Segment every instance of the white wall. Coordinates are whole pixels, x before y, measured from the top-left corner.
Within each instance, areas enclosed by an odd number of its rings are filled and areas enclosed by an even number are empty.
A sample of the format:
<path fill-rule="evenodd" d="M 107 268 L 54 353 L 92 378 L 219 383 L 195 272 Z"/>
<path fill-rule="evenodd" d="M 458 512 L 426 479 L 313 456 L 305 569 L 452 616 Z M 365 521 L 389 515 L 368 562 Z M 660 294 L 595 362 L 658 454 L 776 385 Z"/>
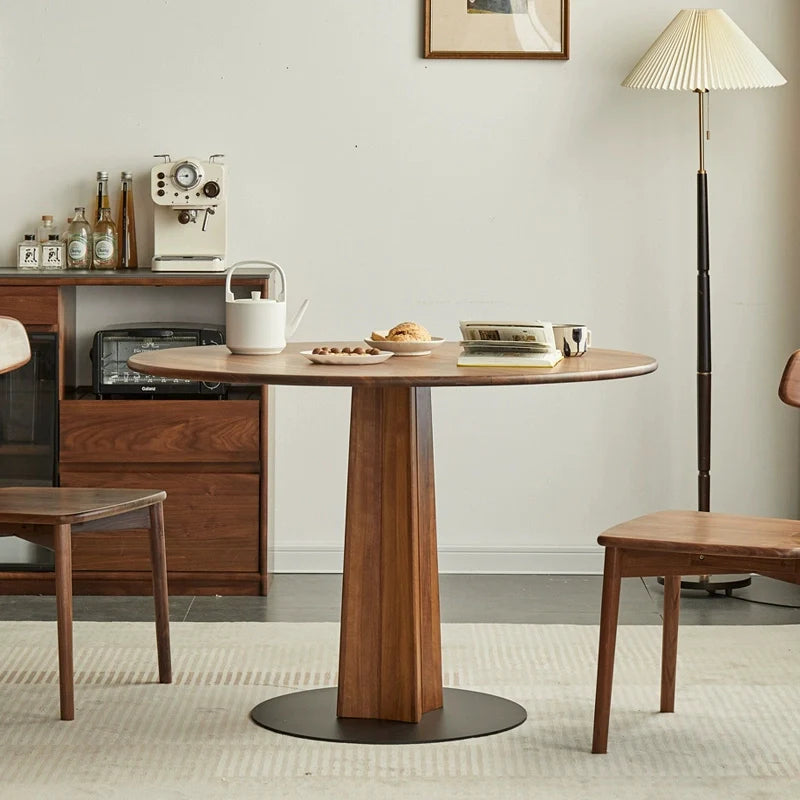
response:
<path fill-rule="evenodd" d="M 8 0 L 0 7 L 0 128 L 6 201 L 0 219 L 0 241 L 10 264 L 14 243 L 43 212 L 65 217 L 76 203 L 89 203 L 95 170 L 135 170 L 141 250 L 148 257 L 153 227 L 145 183 L 155 152 L 202 156 L 224 151 L 230 173 L 230 258 L 271 258 L 283 264 L 290 275 L 290 305 L 313 299 L 297 339 L 351 339 L 411 317 L 447 338 L 458 338 L 458 318 L 525 317 L 590 323 L 596 346 L 640 351 L 659 358 L 656 374 L 630 380 L 583 385 L 435 390 L 433 394 L 440 545 L 444 569 L 574 571 L 599 569 L 595 538 L 606 526 L 647 511 L 695 505 L 695 240 L 696 100 L 692 94 L 625 91 L 619 81 L 680 8 L 674 1 L 572 0 L 571 60 L 564 62 L 421 59 L 422 2 L 147 1 L 126 4 L 85 0 L 62 3 Z M 732 512 L 797 516 L 800 481 L 797 412 L 780 404 L 775 393 L 785 359 L 800 343 L 798 306 L 800 73 L 795 37 L 800 25 L 797 0 L 729 0 L 724 8 L 790 81 L 781 89 L 713 94 L 708 151 L 714 358 L 712 508 Z M 276 551 L 282 569 L 337 569 L 341 562 L 349 394 L 346 389 L 279 389 Z M 82 292 L 81 324 L 110 320 L 103 294 Z"/>

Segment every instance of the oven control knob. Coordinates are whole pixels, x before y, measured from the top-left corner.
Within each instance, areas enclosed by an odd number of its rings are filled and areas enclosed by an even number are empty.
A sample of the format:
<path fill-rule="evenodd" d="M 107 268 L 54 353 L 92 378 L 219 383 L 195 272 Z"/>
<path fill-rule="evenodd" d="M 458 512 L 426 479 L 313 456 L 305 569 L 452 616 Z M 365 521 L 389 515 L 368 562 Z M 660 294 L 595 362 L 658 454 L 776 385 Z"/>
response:
<path fill-rule="evenodd" d="M 217 197 L 220 193 L 220 185 L 215 181 L 209 181 L 203 185 L 203 192 L 207 197 L 212 198 Z"/>

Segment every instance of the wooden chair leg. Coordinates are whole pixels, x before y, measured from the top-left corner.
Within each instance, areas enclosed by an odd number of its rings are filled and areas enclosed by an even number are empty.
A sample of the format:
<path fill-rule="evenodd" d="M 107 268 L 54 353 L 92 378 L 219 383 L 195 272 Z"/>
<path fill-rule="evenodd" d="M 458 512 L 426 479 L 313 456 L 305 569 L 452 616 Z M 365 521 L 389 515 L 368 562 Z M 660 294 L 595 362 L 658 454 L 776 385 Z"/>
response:
<path fill-rule="evenodd" d="M 150 548 L 153 590 L 155 609 L 156 632 L 159 676 L 160 683 L 172 683 L 169 626 L 169 602 L 163 514 L 163 503 L 158 503 L 151 506 L 149 510 L 150 518 Z"/>
<path fill-rule="evenodd" d="M 616 638 L 621 582 L 621 570 L 622 554 L 619 548 L 607 547 L 605 554 L 599 641 L 598 667 L 595 702 L 592 753 L 599 754 L 607 752 L 607 746 Z"/>
<path fill-rule="evenodd" d="M 72 564 L 71 541 L 71 525 L 67 524 L 53 525 L 53 534 L 55 557 L 55 583 L 57 618 L 58 651 L 60 698 L 60 714 L 62 720 L 74 720 L 74 683 L 72 625 L 73 621 L 72 600 Z"/>
<path fill-rule="evenodd" d="M 661 691 L 660 712 L 674 712 L 678 632 L 679 624 L 680 596 L 681 576 L 664 576 L 664 593 L 662 639 Z"/>

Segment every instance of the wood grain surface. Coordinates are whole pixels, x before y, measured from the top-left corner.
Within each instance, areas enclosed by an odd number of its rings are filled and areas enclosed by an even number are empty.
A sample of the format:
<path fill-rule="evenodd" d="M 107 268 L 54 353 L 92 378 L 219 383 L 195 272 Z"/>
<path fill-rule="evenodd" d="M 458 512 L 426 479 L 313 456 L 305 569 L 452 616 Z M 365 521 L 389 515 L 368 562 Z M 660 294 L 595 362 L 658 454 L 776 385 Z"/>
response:
<path fill-rule="evenodd" d="M 130 286 L 219 286 L 221 292 L 226 279 L 226 272 L 212 273 L 184 273 L 154 272 L 147 268 L 142 267 L 134 270 L 105 270 L 21 271 L 14 268 L 0 268 L 0 286 L 34 286 L 36 292 L 40 292 L 42 287 L 74 286 L 80 285 Z M 235 286 L 255 287 L 265 280 L 265 276 L 241 276 L 236 274 L 231 282 Z"/>
<path fill-rule="evenodd" d="M 132 464 L 129 471 L 84 472 L 81 465 L 72 465 L 61 473 L 62 486 L 126 487 L 133 489 L 156 485 L 166 491 L 164 511 L 169 572 L 258 572 L 259 538 L 259 476 L 254 474 L 195 473 L 185 467 L 180 473 L 159 472 L 153 473 Z M 97 525 L 95 531 L 74 539 L 74 570 L 79 571 L 151 570 L 146 532 L 112 532 Z"/>
<path fill-rule="evenodd" d="M 646 550 L 737 556 L 744 555 L 750 558 L 781 559 L 800 559 L 800 521 L 786 519 L 753 517 L 694 511 L 663 511 L 637 518 L 610 528 L 598 537 L 600 545 Z"/>
<path fill-rule="evenodd" d="M 139 354 L 129 359 L 128 364 L 132 369 L 148 374 L 235 383 L 259 383 L 287 385 L 359 386 L 363 385 L 446 386 L 535 384 L 604 380 L 631 377 L 653 372 L 657 366 L 655 359 L 645 355 L 613 350 L 590 349 L 584 356 L 564 359 L 553 368 L 483 367 L 457 367 L 456 361 L 461 348 L 459 342 L 445 342 L 428 356 L 414 357 L 395 356 L 379 364 L 334 366 L 314 364 L 301 355 L 299 351 L 312 349 L 321 343 L 291 343 L 281 354 L 262 356 L 234 355 L 223 345 L 171 349 Z M 358 346 L 359 342 L 323 342 L 329 346 Z"/>
<path fill-rule="evenodd" d="M 163 491 L 151 489 L 117 489 L 109 490 L 94 488 L 31 487 L 1 487 L 0 492 L 0 523 L 57 524 L 73 524 L 107 517 L 146 507 L 163 500 L 166 496 Z"/>
<path fill-rule="evenodd" d="M 72 400 L 61 403 L 60 420 L 60 461 L 62 465 L 81 462 L 142 463 L 171 462 L 258 462 L 260 457 L 259 446 L 259 401 L 253 400 L 224 402 L 208 400 L 186 401 L 162 400 L 116 400 L 112 402 L 100 402 L 92 400 Z"/>
<path fill-rule="evenodd" d="M 56 325 L 59 320 L 59 296 L 57 288 L 32 288 L 24 287 L 4 287 L 0 293 L 0 315 L 16 318 L 25 325 Z"/>
<path fill-rule="evenodd" d="M 800 406 L 800 350 L 797 350 L 790 356 L 784 369 L 779 388 L 779 397 L 785 403 L 792 406 Z"/>
<path fill-rule="evenodd" d="M 386 719 L 418 723 L 423 713 L 442 706 L 442 679 L 435 513 L 433 451 L 430 388 L 383 387 L 354 387 L 352 398 L 344 560 L 337 715 L 341 717 Z"/>

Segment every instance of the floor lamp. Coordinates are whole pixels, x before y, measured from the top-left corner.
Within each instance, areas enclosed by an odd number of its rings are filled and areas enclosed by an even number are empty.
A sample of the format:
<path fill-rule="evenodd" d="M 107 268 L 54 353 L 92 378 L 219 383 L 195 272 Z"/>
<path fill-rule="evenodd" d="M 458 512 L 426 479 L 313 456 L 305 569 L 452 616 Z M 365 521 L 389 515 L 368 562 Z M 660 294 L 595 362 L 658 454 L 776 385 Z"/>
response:
<path fill-rule="evenodd" d="M 704 103 L 710 90 L 761 88 L 783 85 L 787 81 L 723 10 L 715 9 L 689 9 L 680 11 L 627 76 L 621 85 L 629 88 L 689 91 L 697 93 L 699 122 L 699 167 L 697 175 L 697 440 L 698 462 L 698 511 L 710 511 L 711 344 L 707 176 L 704 158 Z M 708 575 L 701 575 L 695 580 L 681 582 L 682 588 L 706 590 L 711 593 L 722 589 L 729 595 L 732 589 L 749 585 L 750 577 L 729 580 L 727 576 L 712 581 Z"/>

